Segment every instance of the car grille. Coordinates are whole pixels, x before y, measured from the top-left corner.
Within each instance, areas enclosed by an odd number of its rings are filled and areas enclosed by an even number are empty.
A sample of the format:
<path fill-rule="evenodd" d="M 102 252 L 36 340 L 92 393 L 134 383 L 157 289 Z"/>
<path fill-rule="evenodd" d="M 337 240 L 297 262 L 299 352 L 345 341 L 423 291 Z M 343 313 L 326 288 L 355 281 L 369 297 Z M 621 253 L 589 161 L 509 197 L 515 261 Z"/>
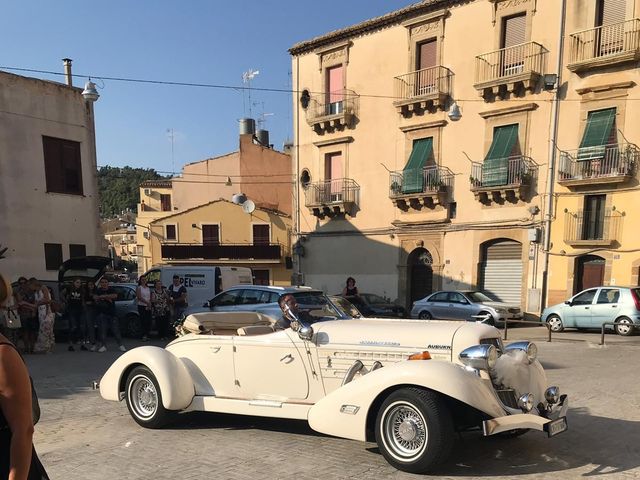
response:
<path fill-rule="evenodd" d="M 515 392 L 513 389 L 504 388 L 502 389 L 496 388 L 495 390 L 499 398 L 504 405 L 511 408 L 518 408 L 517 400 Z"/>
<path fill-rule="evenodd" d="M 510 308 L 509 307 L 508 312 L 514 314 L 519 314 L 521 312 L 520 308 Z"/>

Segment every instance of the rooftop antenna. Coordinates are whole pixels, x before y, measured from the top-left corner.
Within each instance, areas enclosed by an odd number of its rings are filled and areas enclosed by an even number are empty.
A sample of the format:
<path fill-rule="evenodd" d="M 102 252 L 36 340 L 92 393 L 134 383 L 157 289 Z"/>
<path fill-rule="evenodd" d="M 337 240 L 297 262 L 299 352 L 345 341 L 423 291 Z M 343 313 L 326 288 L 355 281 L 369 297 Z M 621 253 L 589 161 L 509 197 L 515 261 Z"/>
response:
<path fill-rule="evenodd" d="M 259 129 L 263 129 L 266 122 L 266 117 L 273 116 L 276 114 L 272 113 L 265 113 L 264 111 L 264 107 L 265 103 L 263 102 L 254 102 L 253 106 L 261 105 L 262 109 L 262 113 L 259 114 L 259 118 L 257 120 L 258 127 Z"/>
<path fill-rule="evenodd" d="M 172 177 L 175 173 L 174 158 L 174 140 L 175 136 L 173 127 L 166 130 L 168 138 L 170 139 L 171 143 L 171 152 L 172 172 Z"/>
<path fill-rule="evenodd" d="M 252 114 L 251 91 L 251 82 L 261 71 L 250 69 L 242 74 L 243 83 L 247 84 L 247 88 L 243 92 L 247 92 L 248 94 L 249 114 L 249 118 L 252 118 Z M 246 113 L 246 107 L 245 100 L 243 94 L 243 106 Z"/>

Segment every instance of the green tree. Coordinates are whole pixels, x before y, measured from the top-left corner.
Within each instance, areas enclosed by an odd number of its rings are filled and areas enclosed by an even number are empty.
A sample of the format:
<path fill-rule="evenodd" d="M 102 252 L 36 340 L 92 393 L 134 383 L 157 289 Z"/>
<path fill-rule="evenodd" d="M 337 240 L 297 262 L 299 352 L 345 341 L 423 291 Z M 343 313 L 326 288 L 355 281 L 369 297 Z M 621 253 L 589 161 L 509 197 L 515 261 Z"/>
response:
<path fill-rule="evenodd" d="M 154 180 L 168 178 L 159 174 L 153 169 L 134 168 L 127 166 L 122 168 L 116 167 L 105 166 L 100 168 L 97 173 L 98 179 L 98 187 L 100 199 L 100 213 L 103 218 L 111 217 L 119 214 L 127 209 L 135 211 L 137 203 L 139 202 L 139 185 L 146 180 Z"/>

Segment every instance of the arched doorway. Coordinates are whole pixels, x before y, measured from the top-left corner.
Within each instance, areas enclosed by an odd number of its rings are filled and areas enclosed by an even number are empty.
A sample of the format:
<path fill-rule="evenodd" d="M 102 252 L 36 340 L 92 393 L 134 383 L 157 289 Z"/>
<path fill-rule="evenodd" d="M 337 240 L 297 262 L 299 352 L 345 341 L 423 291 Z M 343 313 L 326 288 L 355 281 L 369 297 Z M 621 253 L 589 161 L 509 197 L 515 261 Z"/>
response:
<path fill-rule="evenodd" d="M 574 294 L 586 289 L 603 285 L 604 279 L 605 259 L 596 255 L 584 255 L 576 258 L 575 262 L 574 289 Z"/>
<path fill-rule="evenodd" d="M 408 256 L 408 273 L 410 285 L 410 305 L 415 301 L 423 298 L 432 292 L 433 280 L 433 271 L 432 267 L 433 259 L 431 254 L 426 248 L 417 248 Z"/>
<path fill-rule="evenodd" d="M 522 279 L 523 275 L 522 244 L 518 241 L 503 238 L 486 242 L 481 246 L 481 261 L 479 271 L 479 288 L 498 300 L 515 305 L 522 305 Z"/>

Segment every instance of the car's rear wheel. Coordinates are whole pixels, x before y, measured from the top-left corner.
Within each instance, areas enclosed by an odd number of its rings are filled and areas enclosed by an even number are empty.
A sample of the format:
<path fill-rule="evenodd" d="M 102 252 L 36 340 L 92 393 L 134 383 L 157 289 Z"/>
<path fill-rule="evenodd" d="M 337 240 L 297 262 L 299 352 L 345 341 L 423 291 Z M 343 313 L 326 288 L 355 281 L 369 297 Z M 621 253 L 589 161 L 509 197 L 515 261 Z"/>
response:
<path fill-rule="evenodd" d="M 546 321 L 549 326 L 551 331 L 554 332 L 561 332 L 564 330 L 564 326 L 562 321 L 560 317 L 556 315 L 550 315 L 547 319 Z"/>
<path fill-rule="evenodd" d="M 615 325 L 615 329 L 616 333 L 622 336 L 629 336 L 633 334 L 634 327 L 632 320 L 627 317 L 621 317 L 616 320 Z"/>
<path fill-rule="evenodd" d="M 377 414 L 375 432 L 377 444 L 386 460 L 397 469 L 413 473 L 426 473 L 446 459 L 452 448 L 454 440 L 454 431 L 452 417 L 444 401 L 437 393 L 427 390 L 415 388 L 403 388 L 392 393 L 386 398 Z"/>
<path fill-rule="evenodd" d="M 162 394 L 157 379 L 147 367 L 143 366 L 137 366 L 128 375 L 126 383 L 126 403 L 129 411 L 134 420 L 140 425 L 147 428 L 159 428 L 165 425 L 171 418 L 173 412 L 164 408 L 162 401 Z"/>
<path fill-rule="evenodd" d="M 419 314 L 419 318 L 425 320 L 431 319 L 433 318 L 431 314 L 427 311 L 421 311 Z"/>
<path fill-rule="evenodd" d="M 123 331 L 125 336 L 131 338 L 142 338 L 142 322 L 140 318 L 137 314 L 131 313 L 125 317 L 124 323 L 124 327 Z"/>

